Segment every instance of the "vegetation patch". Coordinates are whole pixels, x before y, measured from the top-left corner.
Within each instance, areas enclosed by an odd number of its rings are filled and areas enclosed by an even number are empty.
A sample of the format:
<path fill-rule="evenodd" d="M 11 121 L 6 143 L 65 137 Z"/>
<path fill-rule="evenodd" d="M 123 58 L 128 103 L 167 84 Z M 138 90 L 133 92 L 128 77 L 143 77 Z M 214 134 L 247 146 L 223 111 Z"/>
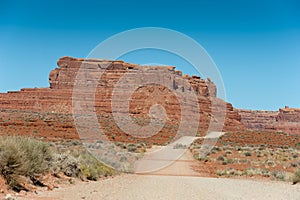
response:
<path fill-rule="evenodd" d="M 294 147 L 294 145 L 290 146 L 282 145 L 284 146 L 279 146 L 279 142 L 275 145 L 258 144 L 226 143 L 218 142 L 216 146 L 207 148 L 205 145 L 201 146 L 202 140 L 197 140 L 191 145 L 190 149 L 196 159 L 199 160 L 199 171 L 209 173 L 204 176 L 232 177 L 241 176 L 246 177 L 267 178 L 272 180 L 285 181 L 290 181 L 295 184 L 300 182 L 300 172 L 299 168 L 300 164 L 299 153 L 299 148 Z M 198 156 L 201 151 L 201 148 L 211 149 L 204 158 Z M 285 136 L 285 134 L 275 134 L 276 137 L 280 137 Z"/>
<path fill-rule="evenodd" d="M 23 190 L 27 191 L 31 189 L 30 185 L 39 185 L 44 186 L 41 182 L 41 177 L 49 173 L 54 175 L 56 174 L 63 173 L 67 176 L 72 177 L 77 177 L 82 179 L 95 180 L 99 178 L 113 175 L 116 172 L 110 167 L 101 162 L 83 148 L 78 147 L 73 149 L 69 147 L 64 148 L 60 148 L 56 145 L 28 137 L 18 136 L 0 137 L 0 172 L 6 181 L 7 185 L 12 189 L 18 191 Z"/>

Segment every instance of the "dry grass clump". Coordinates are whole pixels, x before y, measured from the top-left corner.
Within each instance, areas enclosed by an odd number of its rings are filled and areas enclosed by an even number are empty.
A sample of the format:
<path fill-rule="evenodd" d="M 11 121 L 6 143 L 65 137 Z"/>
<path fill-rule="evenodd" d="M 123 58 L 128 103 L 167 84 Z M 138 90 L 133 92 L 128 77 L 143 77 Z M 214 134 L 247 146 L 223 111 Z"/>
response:
<path fill-rule="evenodd" d="M 208 169 L 215 168 L 215 170 L 207 170 L 210 175 L 224 176 L 228 177 L 239 176 L 263 178 L 266 178 L 274 180 L 287 181 L 291 181 L 295 184 L 300 182 L 300 172 L 299 168 L 300 164 L 299 155 L 299 149 L 288 146 L 279 146 L 271 147 L 266 144 L 254 144 L 241 146 L 241 144 L 236 145 L 235 143 L 231 146 L 226 143 L 225 145 L 212 147 L 212 151 L 216 151 L 213 153 L 208 153 L 205 159 L 196 155 L 201 147 L 200 141 L 196 140 L 191 147 L 191 151 L 200 162 L 200 166 L 208 167 Z"/>
<path fill-rule="evenodd" d="M 26 137 L 14 136 L 9 137 L 2 137 L 0 140 L 0 169 L 1 173 L 6 180 L 8 185 L 12 188 L 16 190 L 21 190 L 22 188 L 18 180 L 21 179 L 25 179 L 22 177 L 29 177 L 32 181 L 36 177 L 49 171 L 53 153 L 47 143 Z"/>
<path fill-rule="evenodd" d="M 68 157 L 73 159 L 76 162 L 70 162 L 71 166 L 74 166 L 73 169 L 75 170 L 69 170 L 69 176 L 78 177 L 82 179 L 95 180 L 97 180 L 102 177 L 106 177 L 114 174 L 114 170 L 110 167 L 106 165 L 98 160 L 86 150 L 82 149 L 83 150 L 77 150 L 72 152 Z M 62 167 L 61 169 L 65 171 L 63 172 L 67 175 L 68 171 L 66 170 L 67 168 Z M 74 163 L 78 164 L 75 167 L 74 164 Z"/>
<path fill-rule="evenodd" d="M 259 175 L 265 177 L 270 177 L 271 175 L 270 171 L 267 169 L 259 169 L 250 167 L 245 170 L 240 170 L 232 168 L 227 168 L 223 170 L 217 170 L 217 175 L 220 176 L 224 176 L 228 177 L 233 176 L 246 176 L 251 177 L 257 175 Z"/>
<path fill-rule="evenodd" d="M 286 176 L 287 176 L 285 171 L 279 170 L 275 170 L 277 171 L 273 171 L 271 174 L 272 177 L 277 180 L 286 180 Z"/>
<path fill-rule="evenodd" d="M 67 147 L 68 150 L 63 152 L 49 143 L 34 139 L 29 137 L 16 136 L 0 137 L 0 173 L 5 179 L 9 187 L 17 191 L 24 190 L 28 190 L 28 185 L 37 184 L 41 184 L 38 178 L 48 173 L 57 174 L 61 172 L 70 177 L 78 177 L 82 179 L 96 180 L 101 177 L 106 176 L 104 177 L 114 174 L 114 170 L 110 167 L 99 161 L 86 150 L 83 148 L 72 149 L 71 147 Z"/>

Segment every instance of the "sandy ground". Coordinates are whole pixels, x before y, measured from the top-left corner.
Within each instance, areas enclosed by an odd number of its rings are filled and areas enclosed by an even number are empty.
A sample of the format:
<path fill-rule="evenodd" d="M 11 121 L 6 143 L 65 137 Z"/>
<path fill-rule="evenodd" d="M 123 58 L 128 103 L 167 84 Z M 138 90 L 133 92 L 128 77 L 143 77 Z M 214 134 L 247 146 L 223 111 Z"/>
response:
<path fill-rule="evenodd" d="M 286 182 L 266 181 L 260 180 L 233 179 L 219 178 L 208 178 L 200 177 L 196 172 L 191 169 L 196 162 L 188 150 L 180 159 L 167 167 L 156 172 L 141 175 L 133 174 L 122 175 L 97 182 L 80 182 L 74 185 L 50 191 L 41 192 L 35 195 L 24 198 L 17 198 L 26 200 L 30 199 L 49 200 L 58 199 L 75 200 L 79 199 L 128 200 L 151 200 L 155 199 L 160 200 L 220 200 L 218 199 L 227 200 L 248 200 L 252 199 L 259 200 L 300 200 L 300 184 L 296 185 L 292 185 Z"/>
<path fill-rule="evenodd" d="M 135 174 L 128 174 L 122 175 L 112 178 L 105 179 L 97 182 L 78 182 L 74 185 L 65 186 L 51 191 L 41 191 L 36 194 L 28 194 L 22 197 L 18 196 L 17 200 L 52 200 L 56 199 L 67 200 L 80 200 L 84 199 L 97 200 L 151 200 L 155 199 L 160 200 L 220 200 L 248 200 L 252 199 L 259 200 L 300 200 L 300 184 L 296 185 L 287 182 L 283 182 L 260 180 L 238 179 L 216 178 L 200 177 L 203 176 L 192 169 L 198 163 L 194 159 L 190 151 L 186 151 L 178 160 L 170 164 L 168 161 L 171 149 L 165 151 L 167 156 L 148 156 L 149 161 L 161 164 L 166 161 L 168 166 L 154 172 Z M 155 147 L 148 152 L 156 152 L 160 147 Z"/>
<path fill-rule="evenodd" d="M 163 146 L 157 146 L 153 145 L 151 149 L 147 149 L 147 153 L 140 160 L 135 163 L 135 170 L 134 168 L 136 174 L 150 174 L 173 175 L 186 175 L 186 176 L 190 175 L 197 176 L 198 174 L 191 169 L 192 165 L 197 162 L 193 157 L 193 156 L 188 149 L 182 149 L 174 148 L 174 144 L 180 144 L 188 146 L 195 140 L 195 137 L 182 137 L 171 145 Z"/>
<path fill-rule="evenodd" d="M 17 198 L 20 199 L 50 199 L 68 199 L 72 200 L 87 199 L 122 200 L 151 200 L 155 199 L 162 200 L 182 200 L 186 199 L 193 200 L 212 200 L 216 199 L 233 200 L 237 199 L 274 200 L 300 200 L 300 185 L 293 185 L 283 182 L 260 181 L 239 179 L 209 178 L 185 176 L 172 176 L 150 175 L 122 175 L 117 177 L 97 182 L 80 183 L 69 187 L 57 189 L 53 191 L 43 192 L 33 196 L 25 198 Z"/>
<path fill-rule="evenodd" d="M 174 162 L 175 161 L 169 161 L 167 156 L 167 162 L 165 162 L 166 165 L 162 169 L 155 171 L 147 173 L 138 173 L 136 174 L 145 175 L 155 175 L 174 176 L 200 176 L 202 175 L 195 171 L 194 172 L 193 167 L 197 166 L 197 162 L 193 157 L 192 153 L 189 150 L 185 149 L 178 150 L 183 151 L 183 155 L 178 159 Z M 148 161 L 150 161 L 150 163 L 160 162 L 164 163 L 162 158 L 155 158 Z M 173 149 L 173 151 L 177 151 L 176 149 Z M 161 148 L 159 147 L 153 147 L 156 148 Z"/>

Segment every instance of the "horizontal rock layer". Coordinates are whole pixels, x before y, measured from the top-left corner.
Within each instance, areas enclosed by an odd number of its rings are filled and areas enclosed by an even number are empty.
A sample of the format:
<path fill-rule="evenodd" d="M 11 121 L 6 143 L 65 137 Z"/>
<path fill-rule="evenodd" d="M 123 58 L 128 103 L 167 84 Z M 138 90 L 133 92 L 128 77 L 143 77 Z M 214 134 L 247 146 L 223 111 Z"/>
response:
<path fill-rule="evenodd" d="M 292 134 L 300 134 L 300 109 L 296 108 L 292 108 L 287 107 L 279 109 L 279 111 L 261 111 L 245 110 L 241 110 L 243 109 L 236 110 L 241 116 L 241 120 L 249 129 L 256 130 L 265 130 L 274 132 L 284 132 Z"/>
<path fill-rule="evenodd" d="M 204 80 L 199 77 L 184 75 L 171 66 L 141 66 L 120 61 L 116 61 L 89 59 L 77 59 L 69 57 L 63 57 L 57 61 L 58 67 L 49 73 L 50 88 L 30 88 L 15 92 L 0 93 L 0 108 L 1 112 L 0 125 L 1 134 L 27 134 L 53 138 L 74 138 L 85 137 L 78 132 L 97 134 L 101 130 L 108 139 L 112 140 L 136 142 L 141 141 L 153 143 L 165 143 L 179 135 L 203 135 L 209 130 L 227 131 L 246 130 L 246 126 L 241 121 L 241 117 L 238 111 L 233 109 L 232 105 L 216 97 L 216 86 L 209 80 Z M 119 124 L 115 122 L 119 118 Z M 164 125 L 160 127 L 162 120 Z M 151 132 L 151 128 L 157 132 Z M 97 123 L 93 121 L 96 117 Z M 89 115 L 94 115 L 93 119 Z"/>

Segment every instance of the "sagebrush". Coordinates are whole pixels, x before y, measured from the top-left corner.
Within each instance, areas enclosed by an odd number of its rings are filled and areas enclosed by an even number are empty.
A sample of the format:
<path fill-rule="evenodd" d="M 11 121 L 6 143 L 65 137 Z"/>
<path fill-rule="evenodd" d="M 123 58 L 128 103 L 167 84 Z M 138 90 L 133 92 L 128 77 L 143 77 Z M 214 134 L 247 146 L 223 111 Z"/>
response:
<path fill-rule="evenodd" d="M 56 174 L 61 172 L 70 177 L 78 177 L 82 179 L 96 180 L 100 177 L 114 175 L 114 170 L 98 160 L 83 148 L 78 148 L 75 150 L 70 147 L 68 151 L 62 152 L 50 143 L 41 141 L 33 138 L 21 136 L 0 137 L 0 173 L 5 179 L 9 187 L 18 191 L 23 190 L 27 190 L 23 185 L 24 180 L 30 180 L 31 183 L 36 183 L 37 178 L 48 173 Z"/>

